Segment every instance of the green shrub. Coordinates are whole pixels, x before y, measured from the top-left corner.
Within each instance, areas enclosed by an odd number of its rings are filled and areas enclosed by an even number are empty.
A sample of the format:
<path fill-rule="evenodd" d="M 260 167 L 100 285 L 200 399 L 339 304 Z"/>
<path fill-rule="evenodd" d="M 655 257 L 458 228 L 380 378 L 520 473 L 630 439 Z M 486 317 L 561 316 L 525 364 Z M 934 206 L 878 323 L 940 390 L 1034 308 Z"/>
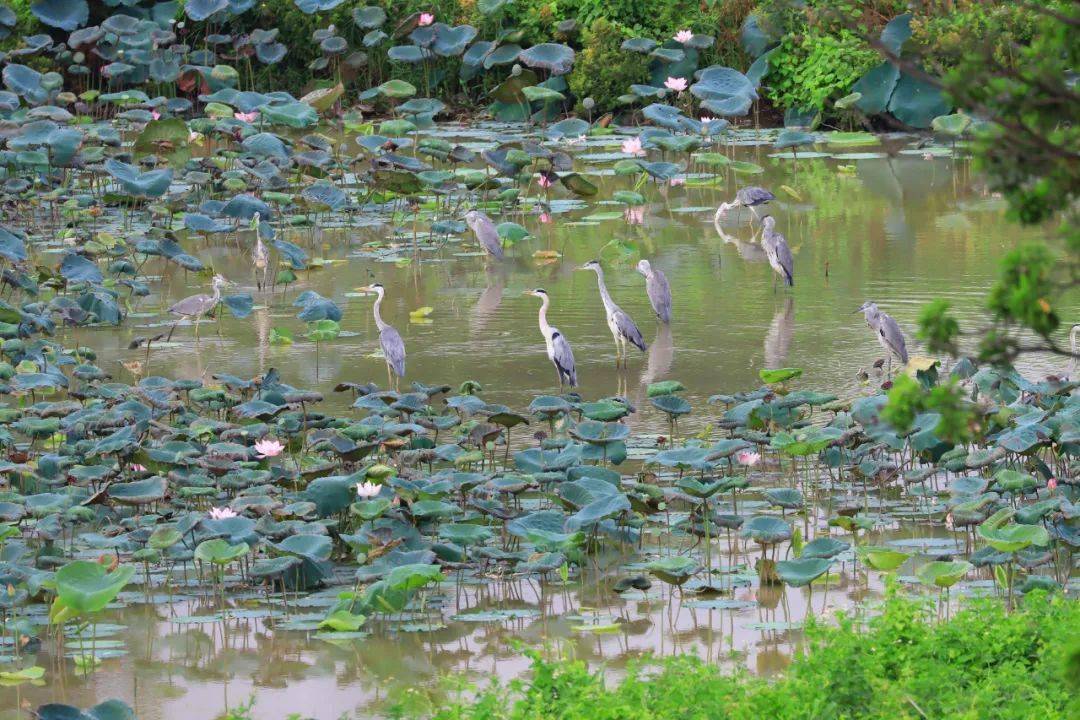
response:
<path fill-rule="evenodd" d="M 1029 718 L 1055 720 L 1080 717 L 1080 696 L 1075 693 L 1066 674 L 1080 643 L 1080 602 L 1033 592 L 1018 610 L 1008 614 L 999 600 L 975 601 L 949 621 L 937 622 L 925 603 L 902 598 L 894 588 L 881 615 L 863 623 L 842 614 L 837 625 L 811 624 L 805 652 L 796 654 L 787 670 L 777 679 L 758 678 L 741 669 L 731 673 L 689 655 L 632 665 L 626 678 L 611 686 L 601 671 L 593 671 L 582 661 L 549 661 L 534 652 L 532 678 L 479 691 L 465 687 L 462 699 L 441 705 L 422 698 L 420 691 L 408 692 L 397 711 L 448 720 L 735 720 L 837 718 L 848 720 L 914 720 L 922 718 L 1025 720 Z"/>
<path fill-rule="evenodd" d="M 955 3 L 951 11 L 939 14 L 915 15 L 912 20 L 912 43 L 919 51 L 928 67 L 941 70 L 951 68 L 963 57 L 992 50 L 994 58 L 1006 66 L 1013 65 L 1016 46 L 1029 44 L 1035 30 L 1037 15 L 1032 9 L 1023 7 L 1022 3 L 961 0 Z"/>
<path fill-rule="evenodd" d="M 832 110 L 832 101 L 848 93 L 852 85 L 870 69 L 881 62 L 879 54 L 850 31 L 840 30 L 833 34 L 826 34 L 811 30 L 804 34 L 786 36 L 770 60 L 770 68 L 765 84 L 768 88 L 768 98 L 780 108 L 814 108 L 828 112 Z"/>
<path fill-rule="evenodd" d="M 614 109 L 618 97 L 629 92 L 630 84 L 648 82 L 647 62 L 642 55 L 621 50 L 621 44 L 627 36 L 620 28 L 604 19 L 598 19 L 593 22 L 585 36 L 584 48 L 578 55 L 568 79 L 570 89 L 578 99 L 579 111 L 581 102 L 585 97 L 591 97 L 595 102 L 594 114 Z"/>

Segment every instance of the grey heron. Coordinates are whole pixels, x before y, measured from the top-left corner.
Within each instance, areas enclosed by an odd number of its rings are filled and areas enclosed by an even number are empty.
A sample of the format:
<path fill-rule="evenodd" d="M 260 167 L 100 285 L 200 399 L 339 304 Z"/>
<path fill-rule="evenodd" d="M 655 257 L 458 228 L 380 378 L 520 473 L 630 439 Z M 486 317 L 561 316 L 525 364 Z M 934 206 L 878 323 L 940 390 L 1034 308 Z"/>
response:
<path fill-rule="evenodd" d="M 406 369 L 405 365 L 406 355 L 404 343 L 399 333 L 395 328 L 383 321 L 380 311 L 381 304 L 384 298 L 385 289 L 379 282 L 360 288 L 361 292 L 373 293 L 377 295 L 373 308 L 374 319 L 380 335 L 380 344 L 383 351 L 387 368 L 388 382 L 391 388 L 396 389 L 395 375 L 397 379 L 404 378 Z"/>
<path fill-rule="evenodd" d="M 168 308 L 169 313 L 179 318 L 173 325 L 165 341 L 170 340 L 180 320 L 193 318 L 195 323 L 195 339 L 199 339 L 199 327 L 202 317 L 218 305 L 221 299 L 221 292 L 223 288 L 231 284 L 223 275 L 215 274 L 212 280 L 212 294 L 196 294 L 180 300 Z"/>
<path fill-rule="evenodd" d="M 605 312 L 608 326 L 615 340 L 617 353 L 616 368 L 622 360 L 625 368 L 627 362 L 626 353 L 626 345 L 628 341 L 645 353 L 647 347 L 639 329 L 629 315 L 620 308 L 612 299 L 606 287 L 604 279 L 604 272 L 598 260 L 592 260 L 582 266 L 579 270 L 589 270 L 596 273 L 598 286 Z"/>
<path fill-rule="evenodd" d="M 260 292 L 267 286 L 267 276 L 269 269 L 269 265 L 270 257 L 269 252 L 262 240 L 260 229 L 260 213 L 255 211 L 251 223 L 251 227 L 255 233 L 255 245 L 252 254 L 254 268 L 257 287 Z"/>
<path fill-rule="evenodd" d="M 891 371 L 891 361 L 893 354 L 906 366 L 909 358 L 903 333 L 897 322 L 891 316 L 881 311 L 875 303 L 867 301 L 855 312 L 862 312 L 868 326 L 875 331 L 879 344 L 886 350 L 888 361 L 887 372 Z"/>
<path fill-rule="evenodd" d="M 477 210 L 470 210 L 465 215 L 465 221 L 481 246 L 488 255 L 497 260 L 502 260 L 504 256 L 501 239 L 494 223 L 485 213 Z"/>
<path fill-rule="evenodd" d="M 762 221 L 763 232 L 761 242 L 771 266 L 777 275 L 783 278 L 785 285 L 794 286 L 793 269 L 793 259 L 790 248 L 783 235 L 775 230 L 775 219 L 771 216 L 765 216 Z M 774 289 L 776 280 L 774 276 Z"/>
<path fill-rule="evenodd" d="M 576 365 L 571 346 L 568 340 L 557 328 L 550 325 L 547 320 L 547 313 L 550 301 L 547 293 L 544 289 L 538 288 L 524 293 L 540 298 L 542 302 L 539 311 L 539 327 L 545 340 L 547 355 L 556 368 L 559 380 L 560 390 L 566 383 L 572 388 L 577 386 Z"/>
<path fill-rule="evenodd" d="M 730 202 L 725 202 L 720 205 L 715 214 L 714 219 L 718 219 L 724 216 L 727 211 L 739 207 L 749 208 L 755 218 L 759 218 L 756 207 L 764 205 L 775 199 L 775 195 L 768 190 L 757 186 L 748 186 L 738 190 L 734 200 Z"/>
<path fill-rule="evenodd" d="M 666 277 L 662 271 L 653 268 L 648 260 L 643 259 L 638 262 L 637 267 L 638 272 L 646 278 L 646 293 L 657 318 L 664 323 L 670 323 L 671 317 L 671 296 L 670 287 Z"/>

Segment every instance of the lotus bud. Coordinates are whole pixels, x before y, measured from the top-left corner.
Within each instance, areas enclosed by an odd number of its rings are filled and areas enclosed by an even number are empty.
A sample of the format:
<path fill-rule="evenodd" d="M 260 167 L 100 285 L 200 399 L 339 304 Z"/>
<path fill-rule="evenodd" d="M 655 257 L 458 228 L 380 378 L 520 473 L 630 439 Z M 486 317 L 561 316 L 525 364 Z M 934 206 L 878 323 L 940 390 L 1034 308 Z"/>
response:
<path fill-rule="evenodd" d="M 515 63 L 511 70 L 511 75 L 515 77 L 520 76 L 522 72 L 521 65 Z"/>
<path fill-rule="evenodd" d="M 595 100 L 591 97 L 586 97 L 582 102 L 583 107 L 587 110 L 592 110 L 595 106 Z"/>

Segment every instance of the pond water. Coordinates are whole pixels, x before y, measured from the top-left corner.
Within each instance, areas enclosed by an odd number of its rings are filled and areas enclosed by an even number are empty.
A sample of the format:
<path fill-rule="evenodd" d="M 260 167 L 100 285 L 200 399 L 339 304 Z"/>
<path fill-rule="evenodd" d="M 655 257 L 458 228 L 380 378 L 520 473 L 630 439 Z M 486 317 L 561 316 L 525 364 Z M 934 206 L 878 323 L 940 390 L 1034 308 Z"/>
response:
<path fill-rule="evenodd" d="M 353 395 L 332 391 L 341 382 L 384 381 L 370 297 L 354 290 L 375 280 L 387 287 L 382 316 L 401 331 L 408 351 L 408 380 L 455 383 L 470 378 L 483 384 L 485 399 L 523 410 L 534 396 L 558 392 L 537 325 L 538 301 L 522 292 L 541 286 L 552 296 L 551 319 L 573 343 L 583 397 L 625 396 L 640 410 L 626 420 L 638 434 L 667 434 L 668 420 L 646 402 L 645 387 L 659 380 L 678 379 L 695 411 L 680 430 L 695 433 L 714 418 L 705 401 L 712 394 L 754 389 L 762 368 L 803 367 L 799 386 L 851 398 L 875 391 L 884 378 L 872 365 L 883 353 L 856 309 L 869 299 L 899 320 L 913 355 L 923 355 L 913 335 L 921 306 L 932 298 L 948 298 L 962 321 L 976 325 L 999 258 L 1013 246 L 1040 233 L 1005 222 L 1003 205 L 961 159 L 915 146 L 918 137 L 892 137 L 850 156 L 776 158 L 770 145 L 734 145 L 734 158 L 760 164 L 763 173 L 738 176 L 722 170 L 712 185 L 707 168 L 691 168 L 686 185 L 644 184 L 645 207 L 628 221 L 621 204 L 605 200 L 638 180 L 609 173 L 618 138 L 594 138 L 574 149 L 577 169 L 601 188 L 597 199 L 580 203 L 555 190 L 550 213 L 507 211 L 496 219 L 517 221 L 530 232 L 494 267 L 478 254 L 469 234 L 412 258 L 412 216 L 370 211 L 291 230 L 286 237 L 327 263 L 272 294 L 255 293 L 247 232 L 238 241 L 189 237 L 184 248 L 256 296 L 252 316 L 204 323 L 198 343 L 185 325 L 164 348 L 128 350 L 130 341 L 169 326 L 163 309 L 180 297 L 206 291 L 199 278 L 172 267 L 121 327 L 68 329 L 62 342 L 96 348 L 99 366 L 130 383 L 135 378 L 120 362 L 142 361 L 141 374 L 203 379 L 222 372 L 248 378 L 276 367 L 288 383 L 327 394 L 320 411 L 345 413 Z M 295 712 L 322 718 L 382 715 L 397 701 L 421 708 L 425 697 L 437 697 L 457 672 L 477 682 L 520 675 L 529 665 L 514 641 L 617 666 L 646 653 L 692 652 L 767 674 L 781 670 L 798 644 L 805 615 L 872 605 L 882 594 L 881 578 L 843 551 L 824 590 L 761 588 L 754 569 L 758 548 L 720 529 L 710 560 L 718 583 L 732 590 L 716 597 L 697 595 L 694 580 L 680 589 L 653 578 L 650 589 L 615 592 L 615 583 L 673 548 L 702 557 L 698 538 L 657 525 L 646 527 L 641 554 L 606 552 L 567 578 L 503 577 L 482 567 L 454 572 L 417 608 L 367 624 L 361 637 L 320 636 L 313 628 L 341 590 L 350 588 L 355 565 L 337 568 L 338 585 L 311 595 L 267 598 L 259 589 L 230 590 L 228 619 L 188 567 L 169 576 L 151 568 L 149 587 L 131 586 L 99 621 L 95 650 L 120 650 L 85 677 L 44 642 L 37 663 L 49 670 L 48 685 L 4 689 L 3 704 L 13 717 L 22 702 L 61 701 L 84 707 L 114 696 L 130 703 L 141 720 L 207 718 L 257 695 L 254 717 L 279 719 Z M 717 229 L 713 210 L 745 183 L 771 188 L 779 197 L 769 208 L 794 252 L 795 286 L 777 288 L 746 213 L 732 212 Z M 876 499 L 891 517 L 867 538 L 948 553 L 964 541 L 925 519 L 921 501 L 894 493 Z M 632 353 L 628 370 L 618 370 L 593 274 L 574 269 L 592 258 L 601 259 L 612 296 L 639 323 L 650 349 Z M 317 348 L 306 340 L 292 301 L 309 288 L 343 306 L 342 336 Z M 808 512 L 788 516 L 807 538 L 824 531 L 837 506 L 863 493 L 846 479 L 808 487 Z M 674 298 L 671 327 L 654 323 L 636 263 L 644 257 L 667 274 Z M 441 128 L 478 149 L 490 146 L 498 128 Z M 1031 376 L 1065 371 L 1061 360 L 1032 355 L 1021 369 Z M 765 458 L 760 485 L 783 484 L 774 458 Z M 740 498 L 740 513 L 768 506 L 753 491 Z M 290 331 L 294 345 L 270 344 L 273 329 Z M 620 472 L 631 475 L 641 466 L 634 454 Z M 410 320 L 411 310 L 433 308 L 423 321 Z M 899 569 L 907 578 L 925 555 Z"/>

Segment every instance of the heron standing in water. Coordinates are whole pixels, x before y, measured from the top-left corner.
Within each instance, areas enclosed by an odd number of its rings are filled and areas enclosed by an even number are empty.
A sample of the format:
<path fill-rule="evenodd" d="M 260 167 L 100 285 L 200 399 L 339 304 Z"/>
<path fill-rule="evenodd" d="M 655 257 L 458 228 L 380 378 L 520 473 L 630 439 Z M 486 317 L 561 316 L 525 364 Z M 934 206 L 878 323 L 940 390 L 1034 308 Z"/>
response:
<path fill-rule="evenodd" d="M 388 383 L 391 389 L 397 389 L 395 378 L 400 379 L 405 376 L 405 365 L 406 355 L 404 343 L 400 335 L 396 329 L 382 320 L 380 309 L 384 296 L 385 290 L 382 284 L 377 283 L 359 288 L 361 292 L 373 293 L 378 296 L 373 306 L 374 319 L 380 334 L 380 344 L 383 351 L 388 373 Z"/>
<path fill-rule="evenodd" d="M 718 220 L 724 216 L 728 210 L 740 207 L 746 207 L 752 212 L 755 218 L 759 218 L 756 207 L 765 205 L 775 199 L 775 195 L 768 190 L 757 186 L 748 186 L 738 190 L 734 200 L 730 202 L 725 202 L 720 205 L 715 214 L 714 219 Z"/>
<path fill-rule="evenodd" d="M 642 259 L 637 265 L 638 272 L 646 278 L 646 292 L 652 307 L 658 319 L 664 323 L 670 323 L 671 315 L 671 294 L 669 284 L 663 272 L 653 268 L 648 260 Z"/>
<path fill-rule="evenodd" d="M 501 240 L 494 222 L 484 213 L 477 210 L 470 210 L 465 215 L 465 221 L 481 246 L 488 255 L 496 260 L 501 260 L 505 257 Z"/>
<path fill-rule="evenodd" d="M 573 389 L 577 384 L 576 367 L 572 349 L 567 339 L 557 328 L 550 325 L 547 320 L 547 311 L 549 307 L 549 296 L 544 289 L 538 288 L 524 293 L 540 298 L 542 302 L 539 312 L 539 326 L 545 341 L 548 357 L 555 367 L 558 374 L 560 389 L 567 383 Z"/>
<path fill-rule="evenodd" d="M 196 294 L 183 299 L 169 307 L 168 312 L 179 318 L 173 325 L 167 337 L 166 342 L 170 340 L 181 319 L 194 319 L 195 327 L 195 339 L 199 340 L 199 327 L 201 318 L 217 306 L 221 299 L 221 292 L 223 288 L 231 284 L 225 277 L 219 274 L 214 274 L 212 281 L 212 294 Z"/>
<path fill-rule="evenodd" d="M 606 288 L 603 269 L 597 260 L 592 260 L 582 266 L 579 270 L 589 270 L 596 273 L 598 286 L 605 312 L 608 326 L 615 340 L 617 353 L 616 368 L 622 361 L 624 368 L 628 364 L 626 343 L 628 342 L 645 352 L 647 347 L 640 331 L 630 316 L 615 304 Z"/>
<path fill-rule="evenodd" d="M 886 350 L 888 362 L 887 373 L 891 370 L 891 359 L 894 354 L 900 362 L 906 365 L 909 358 L 903 333 L 897 322 L 889 315 L 881 311 L 875 303 L 867 301 L 856 312 L 862 312 L 868 326 L 875 331 L 879 344 Z"/>
<path fill-rule="evenodd" d="M 255 233 L 255 245 L 252 255 L 257 289 L 261 292 L 267 285 L 267 276 L 269 269 L 270 254 L 268 250 L 262 241 L 260 229 L 260 213 L 255 212 L 252 219 L 251 226 Z"/>
<path fill-rule="evenodd" d="M 777 276 L 782 277 L 786 286 L 794 286 L 793 269 L 793 259 L 791 251 L 783 235 L 775 230 L 775 219 L 771 216 L 765 216 L 762 221 L 763 232 L 761 243 L 765 251 L 770 264 Z M 777 279 L 774 275 L 774 290 Z"/>

